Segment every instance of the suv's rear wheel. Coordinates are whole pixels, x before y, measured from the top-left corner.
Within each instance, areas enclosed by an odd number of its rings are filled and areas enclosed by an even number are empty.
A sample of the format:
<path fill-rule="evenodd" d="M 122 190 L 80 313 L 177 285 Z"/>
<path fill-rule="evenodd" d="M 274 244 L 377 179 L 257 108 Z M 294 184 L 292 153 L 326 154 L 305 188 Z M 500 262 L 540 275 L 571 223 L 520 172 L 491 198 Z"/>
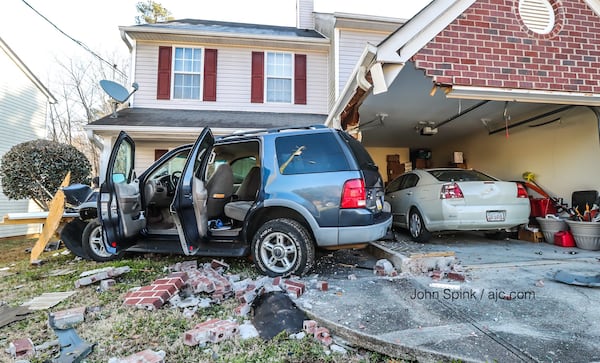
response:
<path fill-rule="evenodd" d="M 252 241 L 252 255 L 258 270 L 262 273 L 272 277 L 277 276 L 301 275 L 309 271 L 313 267 L 315 256 L 315 250 L 313 240 L 311 236 L 306 229 L 298 222 L 294 220 L 285 218 L 281 218 L 268 221 L 259 228 Z"/>
<path fill-rule="evenodd" d="M 410 212 L 409 217 L 409 231 L 413 240 L 420 243 L 425 243 L 429 241 L 432 236 L 425 226 L 423 219 L 420 213 L 417 209 L 413 208 Z"/>
<path fill-rule="evenodd" d="M 83 249 L 89 258 L 95 261 L 104 262 L 115 259 L 117 256 L 112 254 L 107 251 L 104 245 L 102 233 L 102 225 L 96 220 L 91 220 L 85 228 L 82 235 L 82 245 Z"/>

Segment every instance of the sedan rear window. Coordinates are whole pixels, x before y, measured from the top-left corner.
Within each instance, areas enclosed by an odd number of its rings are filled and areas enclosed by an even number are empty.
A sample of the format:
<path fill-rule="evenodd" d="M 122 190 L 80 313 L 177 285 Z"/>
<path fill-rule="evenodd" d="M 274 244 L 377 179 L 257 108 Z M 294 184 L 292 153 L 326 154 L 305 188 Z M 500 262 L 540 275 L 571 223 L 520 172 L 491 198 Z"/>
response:
<path fill-rule="evenodd" d="M 444 182 L 473 181 L 496 181 L 497 179 L 475 170 L 461 170 L 436 169 L 434 170 L 429 170 L 429 173 L 433 175 L 437 180 Z"/>

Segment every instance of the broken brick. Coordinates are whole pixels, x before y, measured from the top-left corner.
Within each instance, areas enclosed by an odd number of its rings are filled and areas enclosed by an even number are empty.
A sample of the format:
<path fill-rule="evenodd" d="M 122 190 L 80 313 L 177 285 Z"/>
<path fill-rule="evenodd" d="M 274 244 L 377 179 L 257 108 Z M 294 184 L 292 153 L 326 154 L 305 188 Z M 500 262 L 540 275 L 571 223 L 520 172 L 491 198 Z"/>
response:
<path fill-rule="evenodd" d="M 216 260 L 212 260 L 210 264 L 210 267 L 216 270 L 220 268 L 222 268 L 224 272 L 225 271 L 229 269 L 229 265 L 223 261 Z"/>
<path fill-rule="evenodd" d="M 303 330 L 309 334 L 314 334 L 314 333 L 318 326 L 316 321 L 314 320 L 304 320 L 303 323 Z"/>
<path fill-rule="evenodd" d="M 463 274 L 455 272 L 449 272 L 446 274 L 447 278 L 458 281 L 465 281 L 465 277 Z"/>
<path fill-rule="evenodd" d="M 297 281 L 291 280 L 287 279 L 289 280 L 285 280 L 284 283 L 286 286 L 286 290 L 287 288 L 287 286 L 294 286 L 300 288 L 301 293 L 302 295 L 305 291 L 305 284 Z"/>
<path fill-rule="evenodd" d="M 237 323 L 225 320 L 212 319 L 202 323 L 198 324 L 192 329 L 184 333 L 184 344 L 192 346 L 209 342 L 216 343 L 232 337 L 239 332 L 239 327 Z"/>
<path fill-rule="evenodd" d="M 324 327 L 319 327 L 315 329 L 314 334 L 314 338 L 316 339 L 323 344 L 327 346 L 331 345 L 332 343 L 332 337 L 331 337 L 328 329 Z"/>
<path fill-rule="evenodd" d="M 296 286 L 295 286 L 290 285 L 286 286 L 286 291 L 292 296 L 296 298 L 299 298 L 302 294 L 302 290 L 300 287 Z"/>
<path fill-rule="evenodd" d="M 139 352 L 135 353 L 131 355 L 121 359 L 111 358 L 108 363 L 164 363 L 166 354 L 163 350 L 157 352 L 149 349 Z"/>
<path fill-rule="evenodd" d="M 326 281 L 318 281 L 316 284 L 317 289 L 321 291 L 328 291 L 328 282 Z"/>
<path fill-rule="evenodd" d="M 251 309 L 251 305 L 247 303 L 242 303 L 234 309 L 234 314 L 237 316 L 247 316 Z"/>
<path fill-rule="evenodd" d="M 13 358 L 22 358 L 31 357 L 35 356 L 35 348 L 31 339 L 27 338 L 22 338 L 14 340 L 10 343 L 8 350 Z"/>
<path fill-rule="evenodd" d="M 49 318 L 51 321 L 51 326 L 53 326 L 57 329 L 63 330 L 71 328 L 75 325 L 84 321 L 86 309 L 85 307 L 79 307 L 50 313 Z"/>

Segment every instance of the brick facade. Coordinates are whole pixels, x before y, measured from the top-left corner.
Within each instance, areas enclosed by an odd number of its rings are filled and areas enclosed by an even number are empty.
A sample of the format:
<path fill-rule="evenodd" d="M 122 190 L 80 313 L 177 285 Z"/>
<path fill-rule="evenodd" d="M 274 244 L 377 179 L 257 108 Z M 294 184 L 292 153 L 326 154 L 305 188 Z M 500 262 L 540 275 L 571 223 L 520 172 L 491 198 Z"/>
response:
<path fill-rule="evenodd" d="M 518 15 L 519 0 L 477 0 L 474 4 L 433 39 L 412 58 L 417 68 L 422 69 L 437 84 L 505 88 L 511 88 L 590 93 L 600 94 L 600 18 L 583 0 L 548 0 L 554 10 L 556 20 L 554 28 L 547 34 L 537 34 L 528 29 Z"/>

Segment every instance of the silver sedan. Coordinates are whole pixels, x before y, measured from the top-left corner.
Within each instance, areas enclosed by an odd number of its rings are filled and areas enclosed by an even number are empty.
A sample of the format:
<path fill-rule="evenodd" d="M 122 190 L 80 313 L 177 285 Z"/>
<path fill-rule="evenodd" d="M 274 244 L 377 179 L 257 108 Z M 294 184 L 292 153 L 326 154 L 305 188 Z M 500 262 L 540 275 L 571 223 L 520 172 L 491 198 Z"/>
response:
<path fill-rule="evenodd" d="M 413 240 L 426 243 L 431 237 L 431 232 L 448 231 L 463 231 L 476 230 L 492 232 L 500 232 L 529 222 L 530 206 L 527 190 L 519 183 L 499 180 L 476 170 L 455 168 L 438 168 L 434 169 L 417 169 L 407 172 L 390 182 L 386 188 L 385 200 L 391 204 L 394 226 L 408 229 Z"/>

